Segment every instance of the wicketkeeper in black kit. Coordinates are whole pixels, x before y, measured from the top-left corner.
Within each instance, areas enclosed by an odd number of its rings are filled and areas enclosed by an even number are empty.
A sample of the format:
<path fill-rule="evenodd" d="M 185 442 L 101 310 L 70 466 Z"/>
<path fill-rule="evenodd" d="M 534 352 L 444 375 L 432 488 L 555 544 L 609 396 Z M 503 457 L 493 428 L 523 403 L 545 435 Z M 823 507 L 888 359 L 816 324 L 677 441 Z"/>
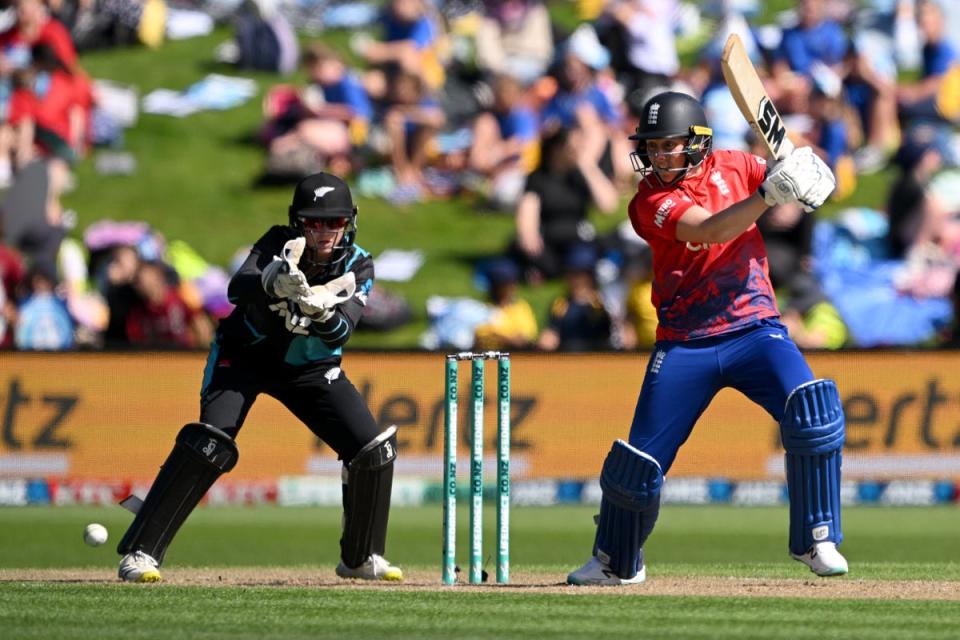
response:
<path fill-rule="evenodd" d="M 131 582 L 155 582 L 161 579 L 159 567 L 176 532 L 218 477 L 234 468 L 238 458 L 237 436 L 254 401 L 261 392 L 276 398 L 338 454 L 343 463 L 343 523 L 341 561 L 335 570 L 339 577 L 395 581 L 402 580 L 402 571 L 383 558 L 385 547 L 396 446 L 396 427 L 381 431 L 360 394 L 341 369 L 341 351 L 362 314 L 375 275 L 371 256 L 354 243 L 357 227 L 357 210 L 345 181 L 321 172 L 301 180 L 295 188 L 287 226 L 273 226 L 257 243 L 229 284 L 228 295 L 237 308 L 220 325 L 204 371 L 199 422 L 184 426 L 133 522 L 119 544 L 119 578 Z"/>

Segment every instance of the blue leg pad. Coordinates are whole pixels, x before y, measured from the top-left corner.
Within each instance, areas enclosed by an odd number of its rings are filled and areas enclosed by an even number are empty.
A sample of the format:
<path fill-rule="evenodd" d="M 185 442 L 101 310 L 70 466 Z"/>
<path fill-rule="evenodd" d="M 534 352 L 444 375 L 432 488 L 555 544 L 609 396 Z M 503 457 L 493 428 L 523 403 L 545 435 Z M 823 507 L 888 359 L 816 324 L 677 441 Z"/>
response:
<path fill-rule="evenodd" d="M 781 422 L 781 436 L 785 450 L 786 473 L 790 503 L 790 522 L 789 547 L 791 552 L 798 555 L 806 553 L 814 543 L 830 541 L 839 545 L 842 540 L 840 509 L 840 489 L 842 450 L 845 434 L 843 409 L 835 383 L 831 380 L 819 379 L 800 386 L 793 390 L 787 399 L 784 416 Z"/>
<path fill-rule="evenodd" d="M 652 531 L 659 513 L 660 495 L 663 479 L 660 466 L 655 459 L 620 440 L 616 440 L 601 470 L 600 483 L 603 493 L 594 548 L 594 555 L 609 566 L 620 578 L 629 579 L 635 577 L 642 564 L 642 546 Z"/>

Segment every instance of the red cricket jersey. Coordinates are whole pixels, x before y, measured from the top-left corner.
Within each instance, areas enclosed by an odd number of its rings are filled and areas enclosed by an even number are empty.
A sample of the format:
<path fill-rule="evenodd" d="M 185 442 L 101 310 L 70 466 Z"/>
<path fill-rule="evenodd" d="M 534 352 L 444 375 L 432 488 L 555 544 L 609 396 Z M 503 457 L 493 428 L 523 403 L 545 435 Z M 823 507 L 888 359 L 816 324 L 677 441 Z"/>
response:
<path fill-rule="evenodd" d="M 634 229 L 651 246 L 653 261 L 652 301 L 658 314 L 657 340 L 682 341 L 725 333 L 747 326 L 763 318 L 780 317 L 769 278 L 766 250 L 759 230 L 755 224 L 734 239 L 721 244 L 698 244 L 681 242 L 676 237 L 677 222 L 687 209 L 695 204 L 715 214 L 752 195 L 765 178 L 766 160 L 746 152 L 717 150 L 706 157 L 700 175 L 685 178 L 676 184 L 651 188 L 642 181 L 627 210 Z"/>
<path fill-rule="evenodd" d="M 60 70 L 50 73 L 50 81 L 45 94 L 40 98 L 29 89 L 19 88 L 12 93 L 9 108 L 8 121 L 15 125 L 25 118 L 32 118 L 37 125 L 55 133 L 68 144 L 71 140 L 70 109 L 79 104 L 82 96 L 78 96 L 78 84 L 72 75 Z"/>
<path fill-rule="evenodd" d="M 9 49 L 18 48 L 28 49 L 35 44 L 46 44 L 52 49 L 58 58 L 67 68 L 72 70 L 76 68 L 78 61 L 78 57 L 71 37 L 65 26 L 57 20 L 49 18 L 42 26 L 34 39 L 28 39 L 16 24 L 8 30 L 0 34 L 0 52 L 7 53 Z"/>

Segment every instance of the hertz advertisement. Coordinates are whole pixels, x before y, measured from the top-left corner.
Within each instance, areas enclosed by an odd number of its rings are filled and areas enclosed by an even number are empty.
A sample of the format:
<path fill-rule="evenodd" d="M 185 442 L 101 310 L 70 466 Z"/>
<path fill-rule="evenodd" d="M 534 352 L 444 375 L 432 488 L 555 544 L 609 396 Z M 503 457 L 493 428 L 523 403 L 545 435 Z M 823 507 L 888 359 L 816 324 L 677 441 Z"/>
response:
<path fill-rule="evenodd" d="M 0 358 L 0 477 L 151 480 L 170 449 L 179 427 L 198 418 L 199 390 L 205 358 L 201 353 L 45 354 L 4 353 Z M 960 352 L 854 352 L 807 355 L 817 376 L 837 379 L 847 418 L 847 438 L 844 462 L 845 478 L 960 478 Z M 512 470 L 515 478 L 594 479 L 613 438 L 626 438 L 648 354 L 557 355 L 519 354 L 512 357 Z M 439 479 L 442 450 L 444 357 L 438 353 L 348 353 L 342 367 L 366 399 L 379 424 L 399 426 L 398 473 Z M 776 424 L 766 413 L 729 388 L 717 395 L 678 457 L 670 475 L 755 480 L 782 478 L 783 457 Z M 239 480 L 275 479 L 287 475 L 338 475 L 336 457 L 276 401 L 264 395 L 257 401 L 238 437 L 240 462 L 230 476 Z M 496 364 L 487 364 L 485 455 L 492 457 L 496 415 Z M 460 372 L 460 464 L 468 457 L 469 364 L 463 363 Z"/>

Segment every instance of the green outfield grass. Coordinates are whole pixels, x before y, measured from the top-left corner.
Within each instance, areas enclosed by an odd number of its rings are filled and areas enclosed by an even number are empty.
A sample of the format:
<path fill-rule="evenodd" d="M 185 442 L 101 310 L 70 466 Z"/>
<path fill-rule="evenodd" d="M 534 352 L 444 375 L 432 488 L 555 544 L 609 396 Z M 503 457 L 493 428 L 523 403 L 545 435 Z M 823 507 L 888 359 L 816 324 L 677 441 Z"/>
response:
<path fill-rule="evenodd" d="M 264 638 L 611 638 L 691 638 L 786 639 L 880 638 L 916 639 L 957 638 L 960 607 L 957 602 L 889 601 L 835 601 L 739 598 L 677 597 L 640 598 L 616 594 L 559 595 L 440 592 L 392 592 L 384 590 L 325 590 L 253 588 L 143 588 L 17 585 L 0 588 L 0 619 L 4 622 L 6 638 L 205 638 L 253 639 Z"/>
<path fill-rule="evenodd" d="M 516 574 L 535 572 L 546 589 L 425 589 L 353 588 L 332 582 L 319 586 L 243 586 L 113 585 L 117 557 L 113 548 L 131 517 L 119 508 L 12 508 L 0 510 L 0 574 L 45 568 L 44 577 L 0 581 L 0 637 L 13 638 L 195 637 L 200 638 L 431 637 L 589 637 L 629 631 L 645 637 L 722 638 L 960 638 L 960 600 L 816 598 L 818 586 L 849 581 L 868 588 L 891 580 L 952 581 L 960 591 L 960 545 L 956 544 L 960 513 L 957 508 L 849 508 L 844 511 L 845 551 L 852 567 L 849 577 L 818 581 L 786 555 L 786 510 L 780 508 L 685 507 L 665 506 L 656 532 L 647 546 L 648 585 L 686 577 L 791 580 L 812 597 L 778 597 L 638 595 L 629 589 L 595 593 L 555 587 L 588 556 L 593 533 L 591 507 L 513 508 L 511 569 Z M 164 569 L 257 567 L 283 577 L 283 570 L 331 575 L 338 556 L 339 510 L 327 508 L 215 508 L 197 510 L 168 553 Z M 439 578 L 440 514 L 437 507 L 393 509 L 387 557 L 409 572 Z M 95 521 L 106 524 L 112 537 L 104 547 L 88 548 L 80 541 L 84 524 Z M 460 550 L 466 550 L 466 512 L 460 512 Z M 494 512 L 487 511 L 487 549 L 492 549 Z M 69 577 L 81 567 L 90 580 Z"/>

